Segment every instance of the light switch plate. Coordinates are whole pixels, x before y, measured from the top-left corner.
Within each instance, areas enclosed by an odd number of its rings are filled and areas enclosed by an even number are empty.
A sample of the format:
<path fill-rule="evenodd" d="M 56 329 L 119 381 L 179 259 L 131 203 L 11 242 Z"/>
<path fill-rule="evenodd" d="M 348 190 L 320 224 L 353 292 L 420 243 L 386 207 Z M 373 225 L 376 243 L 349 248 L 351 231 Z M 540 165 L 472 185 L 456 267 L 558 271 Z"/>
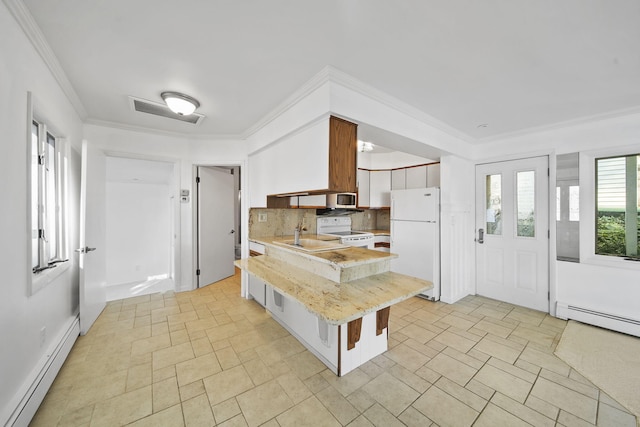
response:
<path fill-rule="evenodd" d="M 266 222 L 267 220 L 267 214 L 265 213 L 259 213 L 258 216 L 258 222 Z"/>

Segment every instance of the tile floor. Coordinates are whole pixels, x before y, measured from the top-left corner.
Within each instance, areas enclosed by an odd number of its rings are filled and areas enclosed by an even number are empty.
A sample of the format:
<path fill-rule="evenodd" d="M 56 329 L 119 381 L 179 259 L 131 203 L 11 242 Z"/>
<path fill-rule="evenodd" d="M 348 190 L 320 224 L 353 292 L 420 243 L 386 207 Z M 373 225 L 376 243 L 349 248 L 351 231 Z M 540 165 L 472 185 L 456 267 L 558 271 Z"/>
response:
<path fill-rule="evenodd" d="M 634 416 L 552 354 L 566 323 L 542 313 L 471 295 L 453 306 L 414 298 L 392 307 L 390 325 L 390 350 L 339 379 L 255 303 L 239 297 L 239 275 L 205 288 L 187 293 L 159 293 L 110 302 L 88 334 L 79 338 L 33 421 L 32 426 L 283 426 L 526 426 L 637 426 Z"/>

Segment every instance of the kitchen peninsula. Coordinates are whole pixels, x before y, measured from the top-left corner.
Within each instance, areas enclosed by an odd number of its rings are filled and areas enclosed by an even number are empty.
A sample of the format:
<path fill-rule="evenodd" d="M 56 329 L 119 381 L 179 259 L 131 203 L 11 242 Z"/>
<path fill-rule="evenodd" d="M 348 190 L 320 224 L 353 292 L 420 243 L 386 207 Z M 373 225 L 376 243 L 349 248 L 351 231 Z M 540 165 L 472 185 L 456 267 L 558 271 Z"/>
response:
<path fill-rule="evenodd" d="M 308 249 L 297 247 L 291 244 L 293 238 L 279 237 L 261 237 L 250 240 L 265 246 L 265 254 L 237 261 L 236 265 L 264 282 L 266 289 L 266 308 L 276 320 L 291 333 L 337 375 L 342 376 L 388 349 L 388 326 L 390 306 L 430 289 L 433 285 L 427 281 L 396 273 L 390 271 L 390 261 L 398 255 L 354 247 L 345 247 L 335 241 L 324 244 L 313 244 L 319 236 L 305 236 Z M 327 248 L 317 249 L 319 245 Z"/>

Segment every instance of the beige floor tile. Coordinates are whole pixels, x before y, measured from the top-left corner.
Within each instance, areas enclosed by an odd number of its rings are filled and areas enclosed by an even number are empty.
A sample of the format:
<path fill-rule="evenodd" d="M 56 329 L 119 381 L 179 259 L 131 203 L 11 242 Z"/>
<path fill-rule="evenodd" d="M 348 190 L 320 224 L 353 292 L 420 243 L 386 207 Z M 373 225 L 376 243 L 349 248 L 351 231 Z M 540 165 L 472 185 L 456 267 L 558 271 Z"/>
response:
<path fill-rule="evenodd" d="M 477 381 L 489 387 L 506 395 L 519 402 L 524 403 L 532 387 L 532 383 L 526 381 L 490 365 L 485 365 L 477 374 L 474 378 Z"/>
<path fill-rule="evenodd" d="M 442 352 L 442 353 L 455 359 L 471 367 L 476 369 L 480 369 L 484 364 L 486 360 L 482 361 L 475 357 L 471 356 L 467 353 L 463 353 L 450 347 L 446 347 Z"/>
<path fill-rule="evenodd" d="M 419 397 L 419 393 L 396 378 L 388 373 L 384 373 L 362 387 L 365 392 L 379 403 L 396 417 L 401 413 L 412 403 Z"/>
<path fill-rule="evenodd" d="M 461 352 L 465 353 L 467 352 L 476 345 L 476 341 L 466 338 L 458 334 L 453 333 L 449 331 L 445 331 L 433 339 L 442 344 L 453 348 Z"/>
<path fill-rule="evenodd" d="M 203 380 L 207 394 L 212 405 L 214 405 L 236 396 L 248 390 L 252 389 L 254 385 L 243 366 L 239 366 L 223 371 L 208 377 Z"/>
<path fill-rule="evenodd" d="M 474 379 L 472 379 L 465 385 L 465 389 L 469 390 L 482 398 L 487 401 L 491 399 L 491 398 L 495 392 L 493 389 L 479 382 Z"/>
<path fill-rule="evenodd" d="M 110 427 L 116 425 L 124 425 L 140 419 L 152 414 L 152 386 L 146 387 L 122 394 L 107 400 L 96 403 L 90 423 L 91 427 L 97 427 L 101 426 Z"/>
<path fill-rule="evenodd" d="M 180 387 L 201 379 L 208 377 L 221 371 L 222 369 L 218 360 L 214 354 L 210 353 L 199 357 L 182 362 L 176 364 L 176 372 L 178 383 Z"/>
<path fill-rule="evenodd" d="M 401 365 L 411 371 L 415 371 L 429 361 L 431 358 L 403 343 L 384 353 L 384 356 Z"/>
<path fill-rule="evenodd" d="M 367 383 L 371 380 L 371 377 L 365 373 L 362 369 L 358 368 L 341 377 L 336 376 L 333 372 L 326 370 L 321 373 L 322 377 L 333 387 L 340 392 L 343 396 L 347 396 Z"/>
<path fill-rule="evenodd" d="M 540 377 L 544 378 L 575 391 L 597 400 L 599 397 L 600 392 L 599 392 L 598 388 L 592 385 L 585 384 L 584 382 L 575 380 L 571 378 L 566 377 L 545 369 L 542 369 L 540 373 Z"/>
<path fill-rule="evenodd" d="M 184 426 L 183 413 L 181 406 L 179 404 L 159 412 L 141 419 L 130 424 L 131 427 L 152 427 L 165 426 L 180 427 Z"/>
<path fill-rule="evenodd" d="M 206 393 L 204 386 L 203 380 L 196 381 L 181 387 L 179 387 L 180 399 L 183 402 L 192 398 Z"/>
<path fill-rule="evenodd" d="M 441 353 L 426 364 L 425 367 L 426 367 L 443 376 L 444 376 L 462 386 L 463 386 L 479 371 L 451 357 Z"/>
<path fill-rule="evenodd" d="M 257 426 L 273 418 L 294 406 L 293 402 L 287 395 L 284 390 L 276 380 L 272 380 L 237 396 L 237 400 L 246 421 L 250 427 Z"/>
<path fill-rule="evenodd" d="M 363 414 L 367 419 L 372 424 L 377 427 L 400 427 L 405 425 L 401 422 L 383 407 L 379 404 L 375 404 L 370 408 Z"/>
<path fill-rule="evenodd" d="M 531 425 L 501 408 L 490 403 L 486 408 L 479 416 L 477 420 L 474 424 L 475 427 L 494 427 L 498 426 L 513 427 L 528 427 Z"/>
<path fill-rule="evenodd" d="M 209 427 L 216 424 L 206 393 L 181 403 L 184 416 L 184 420 L 187 427 Z"/>
<path fill-rule="evenodd" d="M 215 421 L 219 424 L 224 422 L 236 416 L 242 412 L 237 402 L 236 398 L 232 398 L 220 403 L 212 406 L 212 410 L 215 418 Z"/>
<path fill-rule="evenodd" d="M 438 334 L 429 330 L 423 328 L 415 324 L 409 324 L 409 325 L 397 331 L 404 335 L 410 337 L 415 340 L 423 344 L 432 339 Z"/>
<path fill-rule="evenodd" d="M 552 404 L 588 422 L 592 423 L 596 423 L 597 405 L 597 401 L 582 394 L 550 381 L 544 378 L 539 378 L 536 382 L 530 394 Z"/>
<path fill-rule="evenodd" d="M 558 422 L 557 426 L 574 427 L 593 427 L 596 425 L 591 423 L 584 420 L 583 419 L 563 410 L 561 410 L 557 420 Z"/>
<path fill-rule="evenodd" d="M 374 399 L 361 389 L 359 389 L 347 396 L 347 399 L 352 406 L 361 413 L 364 412 L 377 402 Z"/>
<path fill-rule="evenodd" d="M 473 327 L 477 322 L 477 320 L 471 321 L 462 317 L 456 313 L 452 313 L 440 319 L 439 322 L 464 330 L 467 330 Z"/>
<path fill-rule="evenodd" d="M 597 417 L 597 426 L 604 426 L 637 427 L 637 422 L 636 417 L 627 412 L 600 402 Z"/>
<path fill-rule="evenodd" d="M 181 402 L 176 377 L 171 377 L 162 381 L 154 383 L 152 388 L 153 392 L 152 402 L 153 406 L 153 412 L 156 413 L 164 410 Z"/>
<path fill-rule="evenodd" d="M 364 415 L 360 415 L 355 419 L 346 426 L 348 427 L 374 427 L 374 426 Z"/>
<path fill-rule="evenodd" d="M 527 347 L 521 354 L 520 359 L 528 362 L 534 365 L 538 366 L 565 376 L 568 376 L 571 368 L 561 360 L 551 354 L 540 351 L 531 347 Z"/>
<path fill-rule="evenodd" d="M 478 412 L 438 388 L 433 386 L 419 398 L 416 401 L 412 406 L 414 407 L 431 420 L 440 426 L 445 427 L 462 427 L 471 426 L 474 422 L 479 414 Z"/>
<path fill-rule="evenodd" d="M 536 343 L 544 347 L 550 347 L 554 344 L 555 336 L 554 334 L 551 334 L 541 329 L 527 326 L 521 324 L 515 328 L 511 335 L 525 339 L 530 342 Z"/>
<path fill-rule="evenodd" d="M 337 427 L 342 426 L 323 405 L 317 398 L 312 396 L 302 402 L 294 407 L 277 416 L 276 420 L 281 427 L 301 427 L 305 426 L 314 427 Z"/>
<path fill-rule="evenodd" d="M 278 377 L 277 380 L 278 382 L 285 391 L 290 399 L 296 404 L 297 404 L 304 400 L 313 395 L 313 394 L 305 384 L 293 373 L 290 372 L 285 374 Z"/>
<path fill-rule="evenodd" d="M 251 379 L 255 385 L 259 385 L 264 383 L 273 379 L 273 376 L 267 367 L 262 360 L 258 358 L 259 359 L 254 359 L 243 364 L 244 367 Z"/>
<path fill-rule="evenodd" d="M 494 341 L 484 338 L 473 348 L 476 350 L 497 358 L 506 362 L 512 364 L 517 360 L 521 353 L 521 351 L 512 348 L 495 342 Z"/>
<path fill-rule="evenodd" d="M 412 372 L 400 365 L 395 365 L 388 370 L 389 373 L 418 392 L 421 393 L 425 392 L 432 384 L 425 380 L 423 378 Z"/>
<path fill-rule="evenodd" d="M 303 380 L 308 378 L 327 369 L 325 365 L 309 351 L 304 351 L 287 358 L 285 361 L 291 369 L 299 378 Z"/>
<path fill-rule="evenodd" d="M 169 378 L 175 378 L 176 376 L 175 365 L 171 365 L 157 370 L 153 370 L 153 383 L 156 383 L 165 380 Z"/>
<path fill-rule="evenodd" d="M 487 400 L 479 396 L 473 392 L 442 376 L 435 384 L 435 386 L 480 413 L 485 407 L 487 403 Z"/>
<path fill-rule="evenodd" d="M 555 416 L 553 419 L 549 418 L 538 412 L 500 393 L 496 393 L 491 400 L 491 403 L 514 415 L 532 425 L 542 427 L 553 427 L 555 424 Z"/>
<path fill-rule="evenodd" d="M 528 382 L 532 384 L 536 381 L 537 375 L 511 364 L 505 362 L 499 359 L 491 357 L 487 363 L 487 365 L 493 366 L 514 376 Z"/>
<path fill-rule="evenodd" d="M 83 379 L 81 383 L 74 386 L 69 393 L 68 398 L 67 410 L 69 411 L 81 408 L 119 395 L 125 392 L 126 388 L 127 369 L 113 374 L 93 378 L 88 380 Z"/>
<path fill-rule="evenodd" d="M 319 392 L 315 395 L 322 403 L 342 425 L 346 425 L 360 415 L 359 411 L 344 397 L 336 390 L 332 387 L 327 387 Z"/>
<path fill-rule="evenodd" d="M 302 381 L 306 387 L 314 394 L 315 394 L 330 386 L 321 373 L 319 373 L 308 378 Z"/>
<path fill-rule="evenodd" d="M 557 407 L 547 402 L 532 395 L 530 395 L 524 405 L 542 414 L 548 418 L 553 419 L 557 419 L 560 409 Z"/>
<path fill-rule="evenodd" d="M 195 358 L 190 342 L 186 342 L 178 345 L 154 351 L 153 354 L 153 367 L 154 371 L 162 368 Z"/>
<path fill-rule="evenodd" d="M 152 384 L 152 370 L 151 363 L 142 364 L 134 366 L 128 370 L 126 386 L 126 391 L 131 391 L 135 389 L 150 385 Z"/>
<path fill-rule="evenodd" d="M 429 427 L 433 425 L 431 421 L 419 411 L 412 407 L 408 407 L 397 419 L 404 424 L 409 427 Z"/>
<path fill-rule="evenodd" d="M 241 364 L 241 362 L 232 346 L 230 346 L 219 350 L 215 351 L 216 356 L 220 362 L 223 369 L 228 369 Z"/>

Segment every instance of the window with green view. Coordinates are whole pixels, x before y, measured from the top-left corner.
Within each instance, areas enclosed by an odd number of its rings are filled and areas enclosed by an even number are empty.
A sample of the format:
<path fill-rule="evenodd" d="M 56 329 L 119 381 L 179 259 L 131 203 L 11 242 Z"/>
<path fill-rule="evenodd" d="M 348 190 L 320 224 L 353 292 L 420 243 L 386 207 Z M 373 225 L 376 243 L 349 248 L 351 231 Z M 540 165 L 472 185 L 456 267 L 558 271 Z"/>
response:
<path fill-rule="evenodd" d="M 602 255 L 629 257 L 638 257 L 640 252 L 639 230 L 638 225 L 640 184 L 639 177 L 640 154 L 596 159 L 596 253 Z"/>

